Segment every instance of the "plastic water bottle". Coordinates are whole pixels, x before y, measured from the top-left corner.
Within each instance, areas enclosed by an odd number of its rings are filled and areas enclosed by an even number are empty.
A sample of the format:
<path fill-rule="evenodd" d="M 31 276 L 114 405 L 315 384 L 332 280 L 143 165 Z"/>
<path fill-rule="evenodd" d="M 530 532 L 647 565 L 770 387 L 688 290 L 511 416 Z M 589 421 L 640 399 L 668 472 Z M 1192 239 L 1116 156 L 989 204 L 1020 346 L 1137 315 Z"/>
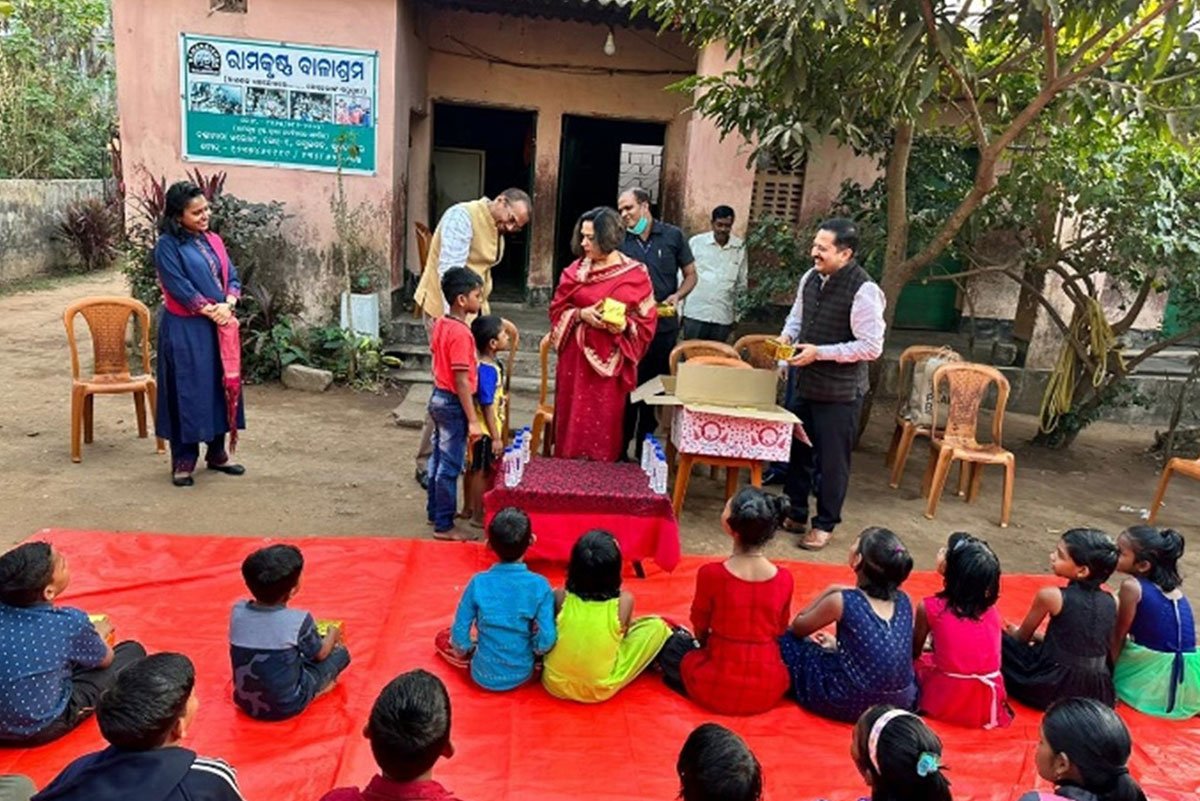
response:
<path fill-rule="evenodd" d="M 653 435 L 647 434 L 644 439 L 643 443 L 641 461 L 641 468 L 644 474 L 649 478 L 652 472 L 651 467 L 653 456 Z"/>
<path fill-rule="evenodd" d="M 527 465 L 531 457 L 531 449 L 532 433 L 530 427 L 525 427 L 521 429 L 520 434 L 523 446 L 524 461 Z"/>
<path fill-rule="evenodd" d="M 656 480 L 654 490 L 660 494 L 666 493 L 668 466 L 662 446 L 656 445 L 655 454 Z"/>
<path fill-rule="evenodd" d="M 515 486 L 517 482 L 517 467 L 514 457 L 514 451 L 512 446 L 507 446 L 504 452 L 502 466 L 502 470 L 504 477 L 504 484 L 506 488 L 511 488 Z"/>

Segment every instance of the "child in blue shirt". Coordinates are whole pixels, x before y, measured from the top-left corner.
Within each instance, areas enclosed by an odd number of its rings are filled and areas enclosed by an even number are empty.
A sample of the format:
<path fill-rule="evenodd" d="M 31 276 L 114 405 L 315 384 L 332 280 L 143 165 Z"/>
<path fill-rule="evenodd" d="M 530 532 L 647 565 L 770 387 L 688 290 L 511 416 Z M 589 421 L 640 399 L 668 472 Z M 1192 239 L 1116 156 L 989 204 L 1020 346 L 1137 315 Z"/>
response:
<path fill-rule="evenodd" d="M 496 467 L 504 453 L 504 423 L 507 413 L 503 370 L 497 359 L 497 352 L 509 348 L 509 341 L 503 327 L 503 319 L 494 315 L 480 315 L 471 322 L 471 329 L 477 348 L 477 389 L 475 395 L 475 411 L 484 435 L 470 444 L 468 456 L 468 470 L 464 480 L 464 507 L 460 516 L 469 519 L 471 527 L 482 528 L 484 516 L 483 495 L 493 481 Z"/>
<path fill-rule="evenodd" d="M 24 543 L 0 556 L 0 746 L 31 746 L 45 744 L 66 734 L 91 714 L 104 691 L 114 684 L 119 672 L 146 653 L 137 642 L 123 642 L 112 648 L 105 641 L 113 632 L 107 621 L 93 626 L 85 612 L 75 608 L 55 606 L 53 602 L 69 586 L 70 574 L 65 556 L 46 542 Z"/>
<path fill-rule="evenodd" d="M 549 582 L 541 575 L 531 572 L 522 561 L 525 553 L 534 540 L 528 516 L 520 509 L 509 507 L 498 511 L 487 530 L 488 545 L 500 559 L 499 563 L 471 578 L 459 602 L 452 628 L 438 633 L 435 643 L 438 652 L 453 664 L 465 667 L 469 661 L 471 678 L 483 688 L 498 691 L 514 689 L 533 676 L 535 657 L 547 653 L 556 641 L 554 598 Z M 475 639 L 470 638 L 473 624 L 475 629 Z"/>
<path fill-rule="evenodd" d="M 263 720 L 284 720 L 303 711 L 315 697 L 331 689 L 338 676 L 350 664 L 350 656 L 342 641 L 341 627 L 332 627 L 323 638 L 318 634 L 313 616 L 305 610 L 287 608 L 287 603 L 299 590 L 304 557 L 296 546 L 279 544 L 257 550 L 243 561 L 242 574 L 255 600 L 237 602 L 232 611 L 230 626 L 230 652 L 233 671 L 233 694 L 235 703 L 249 716 Z"/>

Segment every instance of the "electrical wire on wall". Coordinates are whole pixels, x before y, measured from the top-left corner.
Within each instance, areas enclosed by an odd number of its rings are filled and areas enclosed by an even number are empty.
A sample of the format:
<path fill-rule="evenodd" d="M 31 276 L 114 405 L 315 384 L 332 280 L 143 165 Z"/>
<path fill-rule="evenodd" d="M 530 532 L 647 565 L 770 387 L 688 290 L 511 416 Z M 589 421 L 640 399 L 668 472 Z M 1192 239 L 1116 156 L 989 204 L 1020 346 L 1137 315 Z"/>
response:
<path fill-rule="evenodd" d="M 494 54 L 451 35 L 446 35 L 445 39 L 461 47 L 464 52 L 454 50 L 431 47 L 432 51 L 448 55 L 485 61 L 491 64 L 516 68 L 557 72 L 574 75 L 621 75 L 687 77 L 694 74 L 694 70 L 650 69 L 576 65 L 561 63 L 542 63 L 517 61 Z"/>

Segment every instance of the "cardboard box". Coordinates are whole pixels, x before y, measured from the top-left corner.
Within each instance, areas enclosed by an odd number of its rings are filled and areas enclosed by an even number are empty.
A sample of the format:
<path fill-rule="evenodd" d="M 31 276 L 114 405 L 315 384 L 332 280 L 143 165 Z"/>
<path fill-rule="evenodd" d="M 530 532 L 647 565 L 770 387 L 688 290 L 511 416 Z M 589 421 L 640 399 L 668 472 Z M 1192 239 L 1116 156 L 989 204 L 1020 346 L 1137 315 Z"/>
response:
<path fill-rule="evenodd" d="M 631 393 L 631 400 L 675 408 L 672 424 L 672 442 L 681 453 L 772 461 L 788 461 L 792 436 L 808 441 L 798 417 L 775 403 L 778 378 L 774 370 L 736 368 L 714 365 L 691 365 L 684 362 L 679 365 L 676 376 L 660 376 L 647 382 Z"/>

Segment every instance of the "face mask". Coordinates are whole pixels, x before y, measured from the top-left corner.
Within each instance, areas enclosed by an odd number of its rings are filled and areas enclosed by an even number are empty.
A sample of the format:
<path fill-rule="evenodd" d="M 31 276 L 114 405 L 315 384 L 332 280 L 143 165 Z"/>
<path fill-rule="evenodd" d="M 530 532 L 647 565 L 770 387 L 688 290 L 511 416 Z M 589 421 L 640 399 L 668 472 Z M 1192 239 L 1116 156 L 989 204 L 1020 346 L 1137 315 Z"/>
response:
<path fill-rule="evenodd" d="M 627 228 L 628 231 L 636 236 L 639 236 L 644 233 L 649 223 L 648 218 L 642 217 L 633 227 Z"/>

